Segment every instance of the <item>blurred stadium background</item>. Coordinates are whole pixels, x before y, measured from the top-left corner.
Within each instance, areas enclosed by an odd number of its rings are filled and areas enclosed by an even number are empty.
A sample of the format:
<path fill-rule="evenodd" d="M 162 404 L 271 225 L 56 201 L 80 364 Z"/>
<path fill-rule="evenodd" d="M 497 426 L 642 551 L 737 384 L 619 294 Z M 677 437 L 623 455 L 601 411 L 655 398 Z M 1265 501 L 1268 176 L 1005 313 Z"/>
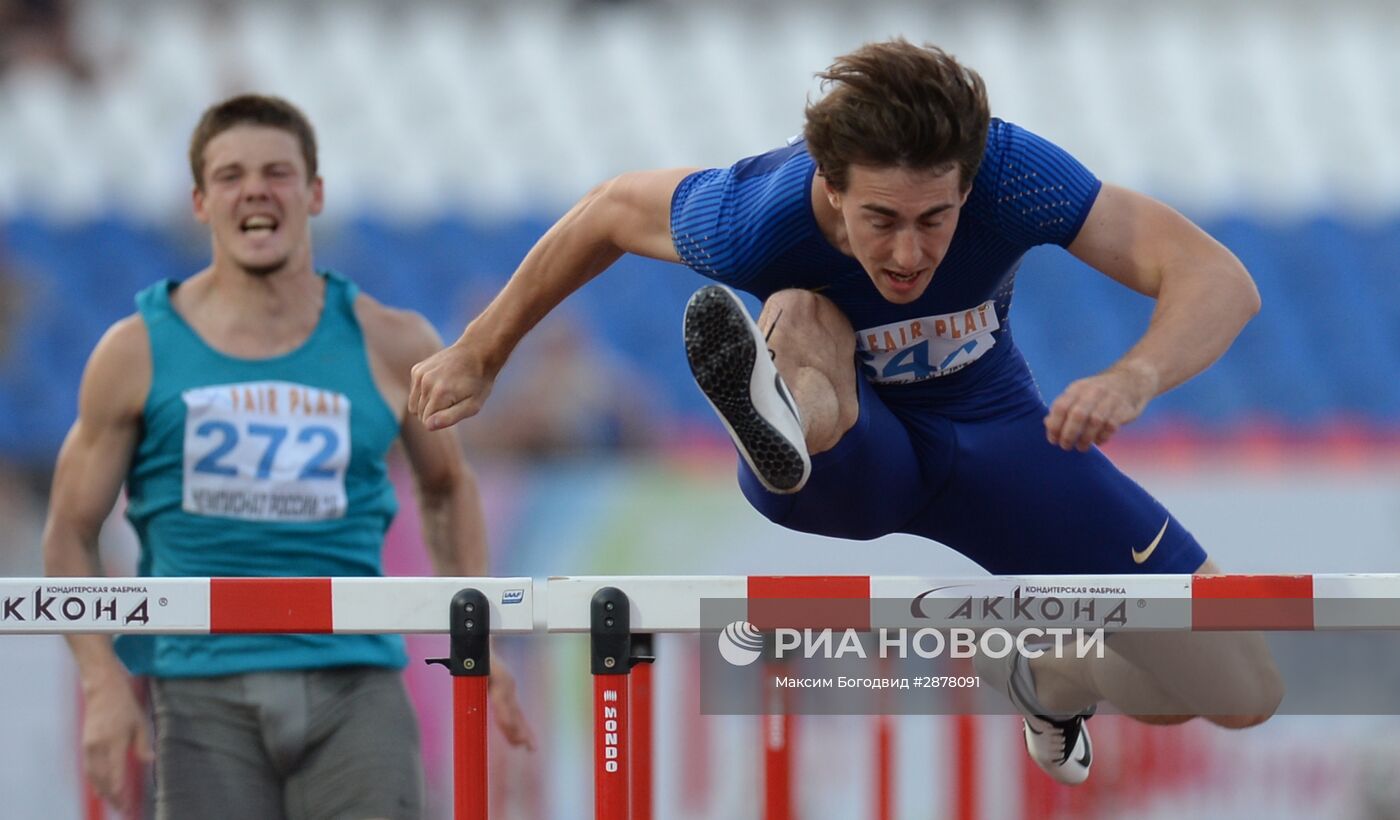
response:
<path fill-rule="evenodd" d="M 630 168 L 722 164 L 768 149 L 798 130 L 814 72 L 859 43 L 896 34 L 945 46 L 985 75 L 996 114 L 1058 140 L 1104 178 L 1154 193 L 1201 223 L 1246 262 L 1262 290 L 1264 310 L 1215 369 L 1160 399 L 1109 453 L 1167 503 L 1227 569 L 1255 572 L 1395 571 L 1400 548 L 1400 93 L 1400 15 L 1392 0 L 1007 0 L 683 2 L 679 0 L 411 2 L 0 0 L 0 574 L 40 575 L 39 545 L 51 462 L 74 413 L 81 364 L 106 326 L 132 310 L 131 294 L 155 278 L 188 276 L 206 263 L 208 243 L 188 214 L 187 138 L 201 110 L 244 89 L 281 94 L 304 108 L 318 127 L 329 208 L 315 225 L 318 263 L 350 275 L 381 300 L 422 311 L 451 339 L 503 283 L 535 238 L 592 184 Z M 973 575 L 972 565 L 936 545 L 895 538 L 859 547 L 777 531 L 747 508 L 732 484 L 733 455 L 685 369 L 678 325 L 685 298 L 702 280 L 682 269 L 628 259 L 583 291 L 521 347 L 484 414 L 463 432 L 487 498 L 495 569 L 500 574 L 830 572 Z M 1111 720 L 1095 721 L 1098 765 L 1091 785 L 1068 796 L 1024 785 L 1014 720 L 982 718 L 981 817 L 1400 817 L 1398 719 L 1292 717 L 1240 735 L 1194 725 L 1145 733 Z M 81 817 L 73 672 L 59 639 L 0 638 L 0 817 Z M 577 818 L 590 812 L 585 666 L 579 641 L 539 638 L 507 644 L 545 746 L 535 757 L 501 752 L 493 769 L 501 818 Z M 1142 330 L 1152 306 L 1057 251 L 1036 252 L 1022 266 L 1012 325 L 1047 397 L 1114 360 Z M 694 715 L 694 641 L 662 640 L 657 817 L 757 817 L 758 727 L 747 720 Z M 803 818 L 870 817 L 865 719 L 827 718 L 803 724 Z M 939 718 L 899 721 L 898 817 L 946 817 L 950 792 L 948 727 Z M 438 810 L 445 813 L 445 678 L 412 668 Z M 391 573 L 425 572 L 408 502 L 388 546 Z M 104 538 L 117 574 L 132 554 L 129 535 L 115 516 Z M 413 640 L 415 659 L 442 653 L 442 641 Z"/>

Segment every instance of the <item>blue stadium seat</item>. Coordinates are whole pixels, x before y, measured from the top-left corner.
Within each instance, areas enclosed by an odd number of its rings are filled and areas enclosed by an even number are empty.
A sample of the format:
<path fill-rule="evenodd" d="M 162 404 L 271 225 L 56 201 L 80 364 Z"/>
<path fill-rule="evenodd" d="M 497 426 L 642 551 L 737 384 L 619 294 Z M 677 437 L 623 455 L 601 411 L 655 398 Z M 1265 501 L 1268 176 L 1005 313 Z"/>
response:
<path fill-rule="evenodd" d="M 1206 222 L 1206 227 L 1241 258 L 1257 280 L 1265 306 L 1224 358 L 1211 369 L 1153 403 L 1140 428 L 1183 422 L 1220 431 L 1257 420 L 1312 427 L 1350 418 L 1393 426 L 1400 418 L 1400 307 L 1400 219 L 1362 225 L 1333 218 L 1277 225 L 1239 216 Z M 114 216 L 71 226 L 20 216 L 0 226 L 0 236 L 26 295 L 10 362 L 0 369 L 0 416 L 10 420 L 10 429 L 0 434 L 0 455 L 48 462 L 72 418 L 81 366 L 105 327 L 132 310 L 132 293 L 161 277 L 185 278 L 208 262 L 202 233 L 183 227 L 170 233 Z M 317 262 L 347 274 L 381 301 L 422 311 L 450 341 L 496 292 L 549 224 L 547 219 L 492 223 L 457 213 L 409 226 L 370 216 L 317 228 Z M 1150 318 L 1153 304 L 1089 269 L 1060 250 L 1040 249 L 1029 254 L 1020 270 L 1011 326 L 1048 401 L 1071 382 L 1105 368 L 1135 342 Z M 692 420 L 710 413 L 687 373 L 679 328 L 685 300 L 705 280 L 678 266 L 627 256 L 611 271 L 586 287 L 565 308 L 605 351 L 658 391 L 655 404 Z"/>

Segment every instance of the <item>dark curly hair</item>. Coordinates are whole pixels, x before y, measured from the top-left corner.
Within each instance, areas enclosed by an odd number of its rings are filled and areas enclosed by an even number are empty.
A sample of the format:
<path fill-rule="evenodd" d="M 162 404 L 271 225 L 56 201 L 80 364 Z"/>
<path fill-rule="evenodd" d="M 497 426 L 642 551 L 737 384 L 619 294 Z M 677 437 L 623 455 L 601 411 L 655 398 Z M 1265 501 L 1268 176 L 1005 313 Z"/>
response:
<path fill-rule="evenodd" d="M 991 119 L 984 82 L 976 72 L 960 64 L 954 57 L 934 46 L 916 46 L 901 38 L 867 45 L 836 60 L 828 70 L 817 75 L 829 93 L 807 106 L 804 134 L 811 154 L 823 175 L 837 191 L 845 190 L 851 164 L 885 167 L 897 166 L 918 169 L 936 169 L 957 164 L 963 191 L 970 187 L 980 165 Z"/>

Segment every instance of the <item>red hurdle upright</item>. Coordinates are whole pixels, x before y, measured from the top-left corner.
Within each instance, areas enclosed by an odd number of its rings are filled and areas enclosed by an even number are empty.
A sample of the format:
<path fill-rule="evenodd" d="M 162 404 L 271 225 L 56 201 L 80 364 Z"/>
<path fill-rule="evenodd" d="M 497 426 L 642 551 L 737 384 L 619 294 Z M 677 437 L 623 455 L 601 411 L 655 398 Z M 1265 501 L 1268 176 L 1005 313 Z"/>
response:
<path fill-rule="evenodd" d="M 764 666 L 761 678 L 763 687 L 761 720 L 764 781 L 762 820 L 792 820 L 795 816 L 793 804 L 794 765 L 796 718 L 792 711 L 792 690 L 777 685 L 777 680 L 790 672 L 789 665 L 776 656 L 773 633 L 767 631 L 764 635 Z"/>
<path fill-rule="evenodd" d="M 488 767 L 487 711 L 490 668 L 490 609 L 487 597 L 477 589 L 463 589 L 454 596 L 450 605 L 450 651 L 448 659 L 427 659 L 425 663 L 445 665 L 453 678 L 454 820 L 487 820 L 489 811 L 488 794 Z"/>
<path fill-rule="evenodd" d="M 590 610 L 591 664 L 594 682 L 595 788 L 595 820 L 630 820 L 629 686 L 631 659 L 630 603 L 626 595 L 616 587 L 603 587 L 593 595 Z"/>
<path fill-rule="evenodd" d="M 653 708 L 652 665 L 655 660 L 653 635 L 646 633 L 633 634 L 630 643 L 630 713 L 629 717 L 631 740 L 631 820 L 653 820 L 653 740 L 652 717 Z"/>

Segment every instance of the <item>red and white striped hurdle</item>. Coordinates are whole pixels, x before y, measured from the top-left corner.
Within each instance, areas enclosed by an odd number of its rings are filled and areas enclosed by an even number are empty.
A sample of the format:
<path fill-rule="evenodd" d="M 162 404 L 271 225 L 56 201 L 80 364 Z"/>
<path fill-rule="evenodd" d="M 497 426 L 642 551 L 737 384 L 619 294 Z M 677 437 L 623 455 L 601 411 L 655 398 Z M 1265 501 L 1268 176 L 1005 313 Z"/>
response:
<path fill-rule="evenodd" d="M 0 579 L 0 633 L 20 634 L 93 633 L 210 634 L 249 633 L 447 633 L 447 609 L 454 595 L 463 588 L 479 589 L 491 602 L 491 631 L 507 635 L 533 632 L 534 586 L 531 578 L 18 578 Z"/>
<path fill-rule="evenodd" d="M 255 633 L 449 633 L 453 655 L 444 661 L 454 676 L 454 807 L 458 820 L 487 818 L 486 733 L 487 634 L 591 633 L 595 697 L 595 816 L 612 820 L 651 817 L 650 636 L 657 633 L 698 632 L 719 628 L 701 621 L 702 601 L 729 598 L 761 630 L 778 626 L 839 627 L 862 630 L 908 626 L 912 612 L 924 627 L 1005 625 L 1006 614 L 1057 615 L 1070 605 L 1079 621 L 1124 630 L 1250 630 L 1269 631 L 1400 629 L 1400 574 L 1315 575 L 1009 576 L 958 579 L 891 576 L 618 576 L 531 578 L 20 578 L 0 579 L 0 634 L 111 633 L 202 634 Z M 765 819 L 778 820 L 791 816 L 791 716 L 777 709 L 765 718 Z M 877 720 L 875 817 L 890 817 L 890 726 Z M 949 813 L 963 819 L 976 814 L 970 789 L 959 789 Z M 960 721 L 955 741 L 960 747 L 971 743 Z M 971 782 L 964 771 L 954 782 Z"/>

